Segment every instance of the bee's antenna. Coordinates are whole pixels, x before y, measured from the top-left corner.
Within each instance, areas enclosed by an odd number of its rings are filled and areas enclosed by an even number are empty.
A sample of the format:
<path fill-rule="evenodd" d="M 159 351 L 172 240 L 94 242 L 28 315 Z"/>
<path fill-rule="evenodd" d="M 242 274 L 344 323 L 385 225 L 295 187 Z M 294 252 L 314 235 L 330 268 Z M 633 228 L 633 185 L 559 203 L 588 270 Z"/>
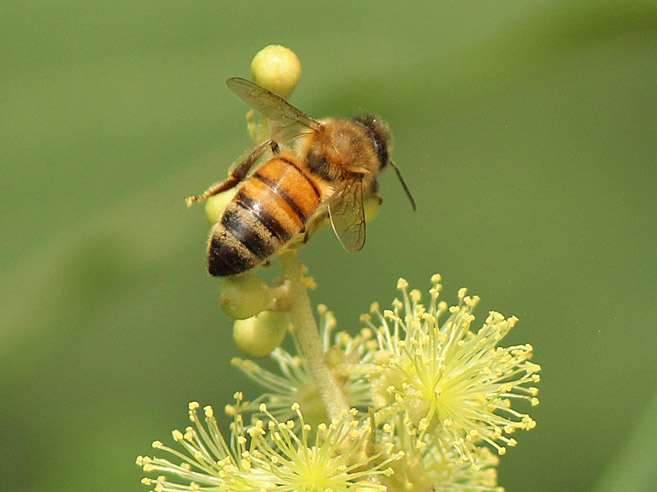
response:
<path fill-rule="evenodd" d="M 396 172 L 400 182 L 410 201 L 413 209 L 415 211 L 417 210 L 416 203 L 407 185 L 404 180 L 402 175 L 399 169 L 391 159 L 389 162 Z"/>

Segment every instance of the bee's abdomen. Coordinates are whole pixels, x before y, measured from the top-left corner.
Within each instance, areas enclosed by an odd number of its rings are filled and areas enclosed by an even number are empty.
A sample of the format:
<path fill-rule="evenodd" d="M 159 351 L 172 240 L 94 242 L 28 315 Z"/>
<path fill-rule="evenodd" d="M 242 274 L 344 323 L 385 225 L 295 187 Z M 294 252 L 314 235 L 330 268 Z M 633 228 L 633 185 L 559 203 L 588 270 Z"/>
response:
<path fill-rule="evenodd" d="M 318 208 L 320 201 L 320 191 L 305 169 L 297 165 L 291 158 L 277 157 L 262 165 L 241 187 L 237 194 L 225 210 L 219 222 L 214 227 L 208 251 L 208 270 L 212 276 L 225 276 L 244 272 L 263 262 L 277 251 L 284 244 L 303 230 L 307 221 Z"/>
<path fill-rule="evenodd" d="M 281 243 L 271 235 L 251 209 L 245 207 L 240 203 L 234 200 L 227 207 L 219 223 L 216 224 L 213 230 L 208 251 L 208 272 L 214 276 L 225 276 L 244 272 L 264 261 L 278 249 Z"/>

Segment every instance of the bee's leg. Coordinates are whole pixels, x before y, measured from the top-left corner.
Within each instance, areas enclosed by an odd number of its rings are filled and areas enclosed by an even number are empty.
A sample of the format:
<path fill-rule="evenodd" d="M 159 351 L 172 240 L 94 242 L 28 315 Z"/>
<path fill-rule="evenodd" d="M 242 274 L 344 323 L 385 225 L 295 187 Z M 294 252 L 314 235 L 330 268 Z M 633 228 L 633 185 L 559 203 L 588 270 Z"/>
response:
<path fill-rule="evenodd" d="M 185 200 L 188 206 L 191 206 L 193 203 L 203 201 L 208 198 L 215 195 L 228 190 L 239 184 L 247 175 L 251 168 L 260 158 L 269 147 L 274 154 L 280 153 L 278 142 L 271 140 L 267 140 L 256 148 L 247 156 L 230 170 L 227 179 L 221 183 L 212 186 L 200 195 L 187 197 Z"/>
<path fill-rule="evenodd" d="M 306 244 L 315 233 L 319 225 L 322 221 L 326 219 L 326 214 L 317 214 L 309 220 L 306 224 L 302 233 L 303 233 L 302 244 Z"/>
<path fill-rule="evenodd" d="M 304 231 L 304 235 L 302 240 L 302 244 L 306 244 L 310 239 L 312 236 L 315 230 L 307 229 Z"/>

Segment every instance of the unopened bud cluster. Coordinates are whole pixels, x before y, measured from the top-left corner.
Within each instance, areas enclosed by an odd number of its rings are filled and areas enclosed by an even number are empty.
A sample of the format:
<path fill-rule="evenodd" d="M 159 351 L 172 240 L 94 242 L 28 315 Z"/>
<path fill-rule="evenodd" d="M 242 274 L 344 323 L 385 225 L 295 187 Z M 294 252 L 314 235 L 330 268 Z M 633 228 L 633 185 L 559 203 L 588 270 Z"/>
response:
<path fill-rule="evenodd" d="M 269 287 L 265 281 L 249 272 L 243 274 L 227 277 L 224 281 L 219 291 L 219 304 L 224 313 L 235 320 L 233 331 L 234 339 L 237 345 L 245 355 L 258 358 L 267 356 L 281 343 L 290 327 L 290 322 L 285 307 L 285 297 L 287 290 L 284 285 L 277 287 Z"/>

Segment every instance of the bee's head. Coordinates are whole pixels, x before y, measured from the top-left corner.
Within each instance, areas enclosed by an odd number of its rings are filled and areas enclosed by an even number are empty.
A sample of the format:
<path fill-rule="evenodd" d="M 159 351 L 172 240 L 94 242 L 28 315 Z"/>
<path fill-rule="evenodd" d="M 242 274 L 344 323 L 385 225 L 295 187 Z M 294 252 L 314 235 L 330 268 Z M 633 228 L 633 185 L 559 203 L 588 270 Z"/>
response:
<path fill-rule="evenodd" d="M 391 134 L 387 125 L 380 119 L 373 115 L 364 115 L 353 118 L 359 123 L 363 125 L 368 131 L 370 135 L 380 163 L 380 169 L 384 169 L 390 160 L 391 140 Z"/>

